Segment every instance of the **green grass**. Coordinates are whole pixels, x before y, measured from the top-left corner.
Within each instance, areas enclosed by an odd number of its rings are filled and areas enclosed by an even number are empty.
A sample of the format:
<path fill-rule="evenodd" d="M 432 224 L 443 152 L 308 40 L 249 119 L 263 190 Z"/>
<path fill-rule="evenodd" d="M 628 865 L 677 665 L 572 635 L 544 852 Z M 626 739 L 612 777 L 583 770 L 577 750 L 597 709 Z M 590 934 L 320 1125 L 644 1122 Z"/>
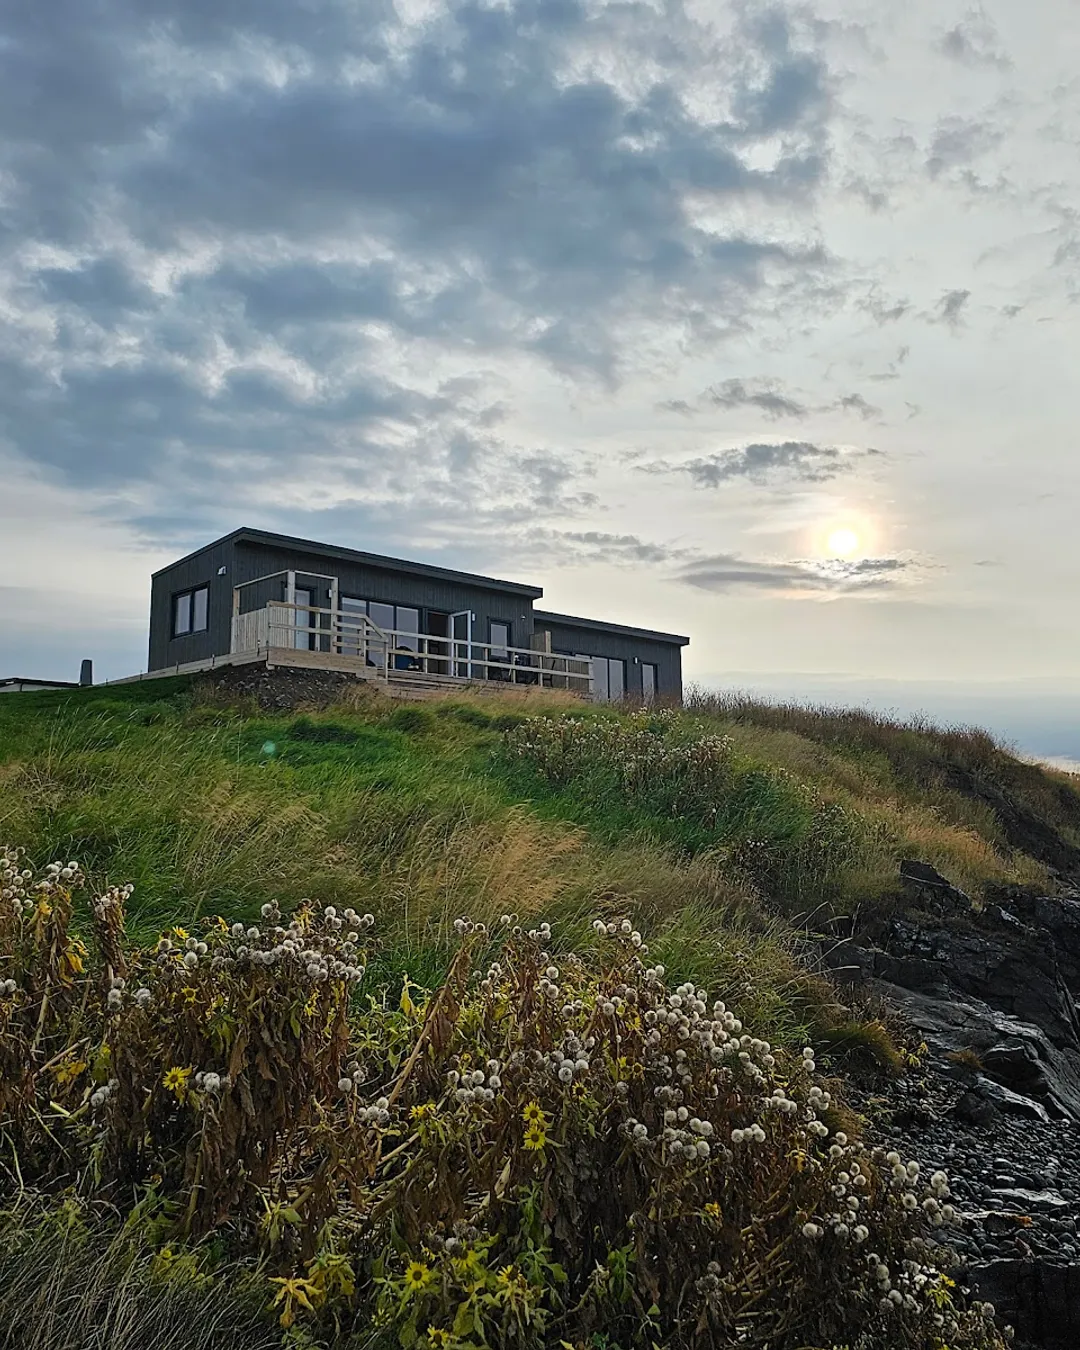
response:
<path fill-rule="evenodd" d="M 503 912 L 553 921 L 557 948 L 588 948 L 593 917 L 626 913 L 648 932 L 655 957 L 741 1006 L 775 1037 L 792 1040 L 842 1019 L 828 986 L 805 965 L 799 918 L 818 916 L 825 901 L 841 912 L 893 902 L 900 857 L 929 860 L 974 894 L 997 882 L 1051 885 L 1043 861 L 1018 849 L 992 803 L 992 786 L 1067 842 L 1080 839 L 1080 795 L 1064 780 L 1020 763 L 980 733 L 941 732 L 864 716 L 700 698 L 663 733 L 672 748 L 665 774 L 625 792 L 612 766 L 597 759 L 558 783 L 507 753 L 505 737 L 538 710 L 616 729 L 632 726 L 627 713 L 566 700 L 454 699 L 416 705 L 365 696 L 326 710 L 271 715 L 246 702 L 229 705 L 182 678 L 107 688 L 20 695 L 0 702 L 0 839 L 23 845 L 34 859 L 78 858 L 95 884 L 134 882 L 129 922 L 139 937 L 211 913 L 250 919 L 269 898 L 290 905 L 309 895 L 374 911 L 386 944 L 377 969 L 389 983 L 405 974 L 426 985 L 442 978 L 458 915 L 494 923 Z M 734 750 L 724 780 L 682 773 L 679 751 L 713 732 L 730 738 Z M 844 829 L 825 830 L 832 811 Z"/>

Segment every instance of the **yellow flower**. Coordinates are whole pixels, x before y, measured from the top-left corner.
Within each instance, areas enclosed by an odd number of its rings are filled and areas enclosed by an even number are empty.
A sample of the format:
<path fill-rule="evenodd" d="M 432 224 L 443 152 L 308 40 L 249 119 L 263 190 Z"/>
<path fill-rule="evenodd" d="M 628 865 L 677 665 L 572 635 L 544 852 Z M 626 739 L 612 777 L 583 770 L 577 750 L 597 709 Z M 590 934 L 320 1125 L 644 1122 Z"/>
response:
<path fill-rule="evenodd" d="M 431 1101 L 411 1107 L 410 1116 L 414 1121 L 421 1122 L 433 1117 L 437 1111 L 437 1107 L 435 1103 Z"/>
<path fill-rule="evenodd" d="M 192 1074 L 191 1068 L 174 1066 L 166 1071 L 162 1079 L 164 1087 L 182 1100 L 186 1094 L 188 1082 Z"/>
<path fill-rule="evenodd" d="M 718 1221 L 722 1219 L 722 1211 L 721 1206 L 716 1201 L 707 1203 L 704 1207 L 703 1212 L 704 1216 L 712 1220 Z"/>
<path fill-rule="evenodd" d="M 70 1058 L 63 1061 L 52 1070 L 58 1085 L 65 1085 L 75 1080 L 86 1070 L 87 1066 L 85 1061 L 75 1058 Z"/>
<path fill-rule="evenodd" d="M 419 1292 L 431 1284 L 434 1279 L 434 1274 L 427 1265 L 413 1260 L 405 1270 L 404 1281 L 406 1291 L 411 1294 Z"/>
<path fill-rule="evenodd" d="M 523 1110 L 522 1117 L 525 1123 L 530 1127 L 534 1126 L 542 1130 L 546 1128 L 548 1123 L 546 1115 L 538 1103 L 534 1100 L 527 1104 Z"/>
<path fill-rule="evenodd" d="M 183 987 L 181 991 L 186 1005 L 192 1005 L 196 1000 L 198 992 L 194 987 Z"/>
<path fill-rule="evenodd" d="M 453 1340 L 451 1333 L 444 1329 L 434 1327 L 429 1325 L 427 1332 L 427 1338 L 430 1346 L 435 1350 L 445 1350 L 452 1344 Z"/>
<path fill-rule="evenodd" d="M 543 1127 L 539 1125 L 531 1125 L 526 1131 L 524 1137 L 524 1147 L 530 1151 L 540 1151 L 546 1146 L 547 1136 Z"/>
<path fill-rule="evenodd" d="M 186 940 L 189 935 L 186 930 L 181 927 L 175 927 L 171 930 L 174 936 L 174 937 L 182 941 Z"/>

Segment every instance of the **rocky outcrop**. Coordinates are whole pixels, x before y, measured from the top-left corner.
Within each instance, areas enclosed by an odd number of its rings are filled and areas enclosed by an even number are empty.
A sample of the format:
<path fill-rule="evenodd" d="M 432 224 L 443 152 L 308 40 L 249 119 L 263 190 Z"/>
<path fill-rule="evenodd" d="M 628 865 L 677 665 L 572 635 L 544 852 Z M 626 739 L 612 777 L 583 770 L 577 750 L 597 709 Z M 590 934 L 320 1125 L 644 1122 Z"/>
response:
<path fill-rule="evenodd" d="M 961 1279 L 996 1306 L 1003 1321 L 1016 1327 L 1016 1346 L 1042 1350 L 1071 1350 L 1080 1345 L 1080 913 L 1078 896 L 1034 897 L 1015 890 L 1000 892 L 980 909 L 930 867 L 906 862 L 900 871 L 910 904 L 871 935 L 857 933 L 833 946 L 826 955 L 835 975 L 875 994 L 919 1031 L 929 1050 L 919 1070 L 876 1096 L 872 1117 L 879 1134 L 925 1166 L 948 1171 L 963 1223 L 946 1238 L 957 1251 Z"/>

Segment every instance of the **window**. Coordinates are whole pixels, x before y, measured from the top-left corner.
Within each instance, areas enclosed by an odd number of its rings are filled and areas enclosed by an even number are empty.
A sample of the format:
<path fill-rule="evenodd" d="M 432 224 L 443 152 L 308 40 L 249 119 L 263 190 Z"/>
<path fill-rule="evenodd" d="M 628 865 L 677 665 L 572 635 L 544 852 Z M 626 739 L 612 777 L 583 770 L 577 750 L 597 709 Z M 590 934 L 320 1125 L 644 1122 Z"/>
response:
<path fill-rule="evenodd" d="M 176 594 L 173 598 L 172 623 L 172 637 L 179 637 L 206 630 L 208 626 L 208 606 L 209 588 L 205 585 L 198 588 Z"/>
<path fill-rule="evenodd" d="M 625 696 L 625 662 L 621 659 L 593 656 L 594 696 L 601 701 L 619 701 Z"/>
<path fill-rule="evenodd" d="M 509 623 L 493 621 L 490 624 L 490 635 L 491 659 L 505 661 L 509 659 L 509 648 L 511 644 L 511 631 Z"/>
<path fill-rule="evenodd" d="M 647 703 L 654 701 L 656 695 L 658 683 L 658 668 L 656 664 L 642 663 L 642 683 L 643 701 Z"/>
<path fill-rule="evenodd" d="M 345 615 L 366 615 L 374 625 L 383 631 L 396 633 L 392 648 L 399 653 L 406 652 L 419 653 L 420 611 L 415 607 L 396 605 L 384 602 L 369 601 L 354 597 L 342 596 L 338 604 Z M 355 654 L 359 651 L 359 624 L 350 627 L 346 616 L 342 624 L 343 630 L 342 651 Z M 420 668 L 417 657 L 399 655 L 394 656 L 394 666 L 398 669 Z"/>

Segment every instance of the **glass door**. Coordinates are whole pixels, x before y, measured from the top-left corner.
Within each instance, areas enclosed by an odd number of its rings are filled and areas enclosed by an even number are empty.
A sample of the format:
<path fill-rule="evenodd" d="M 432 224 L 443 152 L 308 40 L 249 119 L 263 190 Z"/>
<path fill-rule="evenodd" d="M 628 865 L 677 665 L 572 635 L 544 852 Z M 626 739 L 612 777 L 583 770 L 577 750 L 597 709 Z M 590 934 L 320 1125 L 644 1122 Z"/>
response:
<path fill-rule="evenodd" d="M 462 611 L 449 615 L 449 633 L 453 658 L 452 673 L 460 678 L 470 678 L 472 673 L 471 665 L 473 616 L 471 611 Z"/>
<path fill-rule="evenodd" d="M 309 650 L 313 649 L 313 634 L 310 630 L 314 625 L 315 616 L 310 612 L 314 604 L 314 591 L 310 588 L 296 587 L 294 602 L 294 645 L 296 649 Z"/>

